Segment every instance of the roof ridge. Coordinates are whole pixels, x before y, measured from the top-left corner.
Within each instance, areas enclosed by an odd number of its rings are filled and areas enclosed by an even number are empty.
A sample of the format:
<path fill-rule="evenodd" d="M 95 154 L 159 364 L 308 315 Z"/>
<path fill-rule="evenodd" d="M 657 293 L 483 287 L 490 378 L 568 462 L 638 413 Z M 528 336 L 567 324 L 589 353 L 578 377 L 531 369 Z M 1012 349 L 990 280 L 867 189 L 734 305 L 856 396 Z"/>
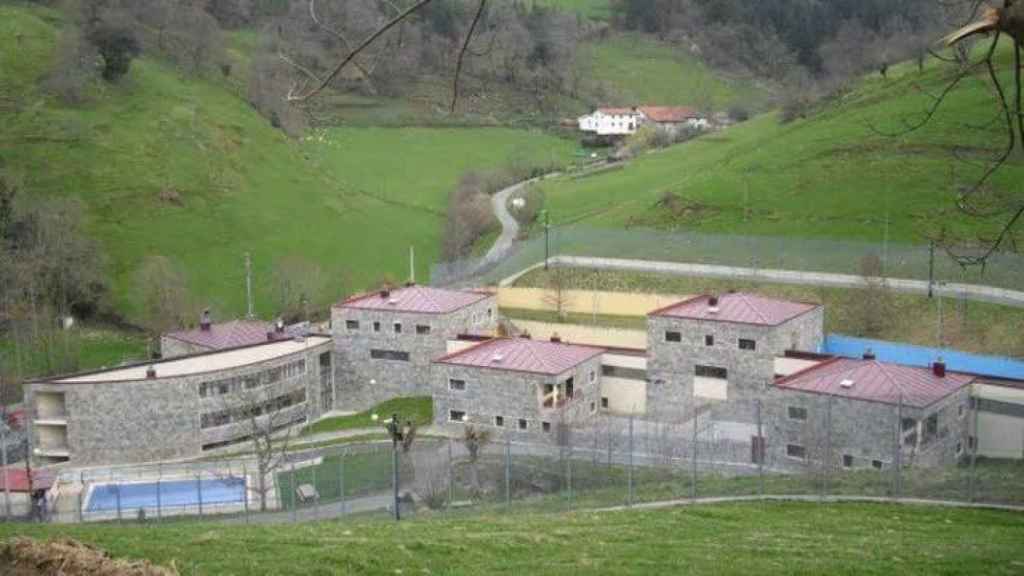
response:
<path fill-rule="evenodd" d="M 746 293 L 738 292 L 733 294 L 740 298 L 742 302 L 748 306 L 760 319 L 763 323 L 771 323 L 771 320 L 764 315 L 760 309 L 751 302 Z"/>

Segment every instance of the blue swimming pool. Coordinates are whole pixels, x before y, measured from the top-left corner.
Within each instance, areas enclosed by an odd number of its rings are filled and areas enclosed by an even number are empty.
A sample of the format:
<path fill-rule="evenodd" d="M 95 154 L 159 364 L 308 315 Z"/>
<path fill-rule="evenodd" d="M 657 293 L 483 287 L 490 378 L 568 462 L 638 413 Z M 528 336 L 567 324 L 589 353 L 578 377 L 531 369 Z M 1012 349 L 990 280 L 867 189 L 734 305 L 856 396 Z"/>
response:
<path fill-rule="evenodd" d="M 243 504 L 246 494 L 245 479 L 241 477 L 230 477 L 221 479 L 187 480 L 169 480 L 158 482 L 95 485 L 91 490 L 86 508 L 87 512 L 116 511 L 119 507 L 123 510 L 132 510 L 140 508 L 169 508 L 198 506 L 201 498 L 202 505 Z"/>

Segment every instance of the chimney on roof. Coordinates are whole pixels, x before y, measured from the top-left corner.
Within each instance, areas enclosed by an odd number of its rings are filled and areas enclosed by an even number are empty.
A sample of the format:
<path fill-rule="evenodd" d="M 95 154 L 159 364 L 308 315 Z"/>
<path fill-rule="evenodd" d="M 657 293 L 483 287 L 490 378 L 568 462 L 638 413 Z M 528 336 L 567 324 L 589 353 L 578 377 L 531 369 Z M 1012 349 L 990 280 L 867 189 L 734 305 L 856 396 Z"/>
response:
<path fill-rule="evenodd" d="M 415 282 L 411 281 L 407 281 L 405 284 L 405 287 L 413 287 L 416 285 Z"/>
<path fill-rule="evenodd" d="M 382 299 L 386 299 L 390 297 L 391 292 L 389 287 L 385 287 L 380 290 L 379 294 Z"/>
<path fill-rule="evenodd" d="M 266 337 L 267 341 L 273 341 L 275 340 L 277 335 L 275 331 L 269 329 L 266 333 Z"/>
<path fill-rule="evenodd" d="M 211 317 L 209 309 L 204 309 L 201 315 L 200 322 L 200 329 L 203 331 L 209 331 L 211 327 Z"/>
<path fill-rule="evenodd" d="M 718 303 L 719 305 L 719 300 L 717 296 L 710 296 L 708 300 L 708 307 L 707 312 L 710 314 L 717 314 L 719 311 Z"/>
<path fill-rule="evenodd" d="M 932 365 L 932 370 L 934 375 L 940 378 L 944 378 L 946 375 L 946 364 L 940 356 Z"/>
<path fill-rule="evenodd" d="M 281 334 L 285 332 L 285 324 L 282 317 L 278 317 L 275 323 L 275 327 L 274 328 L 276 333 Z"/>
<path fill-rule="evenodd" d="M 149 379 L 156 379 L 157 375 L 157 374 L 156 370 L 154 366 L 151 365 L 147 368 L 146 373 L 146 378 Z"/>
<path fill-rule="evenodd" d="M 531 336 L 529 332 L 522 332 L 519 337 L 522 339 L 531 339 Z"/>
<path fill-rule="evenodd" d="M 866 348 L 863 354 L 863 359 L 866 360 L 875 360 L 876 356 L 871 348 L 869 347 L 870 348 Z"/>
<path fill-rule="evenodd" d="M 553 333 L 551 337 L 550 336 L 550 341 L 554 343 L 561 343 L 562 341 L 561 337 L 556 333 Z"/>

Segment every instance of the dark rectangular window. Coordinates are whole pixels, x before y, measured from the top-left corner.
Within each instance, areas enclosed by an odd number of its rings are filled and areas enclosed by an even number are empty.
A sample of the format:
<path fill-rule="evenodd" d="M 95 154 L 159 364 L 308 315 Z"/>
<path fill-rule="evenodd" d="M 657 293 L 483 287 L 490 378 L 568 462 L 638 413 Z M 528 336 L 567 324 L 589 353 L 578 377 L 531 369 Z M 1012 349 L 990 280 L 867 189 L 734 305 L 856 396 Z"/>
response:
<path fill-rule="evenodd" d="M 346 323 L 346 328 L 349 330 L 358 330 L 360 325 L 358 321 L 354 320 L 347 320 Z"/>
<path fill-rule="evenodd" d="M 639 380 L 647 380 L 647 370 L 604 365 L 602 367 L 602 375 L 608 377 Z"/>
<path fill-rule="evenodd" d="M 371 358 L 380 360 L 409 361 L 409 353 L 404 351 L 384 350 L 373 349 L 371 352 Z"/>
<path fill-rule="evenodd" d="M 787 456 L 801 459 L 805 458 L 806 454 L 806 450 L 804 446 L 800 445 L 792 444 L 788 444 L 786 448 Z"/>
<path fill-rule="evenodd" d="M 739 348 L 742 350 L 747 350 L 752 351 L 756 350 L 756 341 L 749 339 L 739 339 Z"/>
<path fill-rule="evenodd" d="M 500 427 L 504 427 L 504 420 L 503 416 L 495 416 L 495 421 L 494 419 L 495 426 Z"/>
<path fill-rule="evenodd" d="M 606 410 L 609 406 L 609 399 L 606 397 L 602 397 L 601 400 L 601 407 Z"/>
<path fill-rule="evenodd" d="M 713 346 L 714 344 L 714 336 L 712 335 L 706 335 L 705 338 L 705 345 L 708 346 Z"/>
<path fill-rule="evenodd" d="M 466 381 L 459 379 L 449 379 L 449 389 L 453 391 L 464 391 L 466 388 Z"/>
<path fill-rule="evenodd" d="M 873 468 L 880 470 L 883 468 L 883 462 L 879 460 L 873 460 L 872 463 Z"/>
<path fill-rule="evenodd" d="M 721 379 L 727 379 L 727 369 L 718 367 L 699 365 L 695 366 L 695 375 L 701 377 Z"/>
<path fill-rule="evenodd" d="M 665 342 L 681 342 L 681 333 L 674 331 L 665 331 Z"/>
<path fill-rule="evenodd" d="M 852 468 L 854 463 L 854 457 L 851 455 L 843 455 L 842 460 L 844 468 Z"/>
<path fill-rule="evenodd" d="M 427 325 L 416 325 L 416 333 L 419 335 L 426 335 L 431 333 L 431 326 Z"/>
<path fill-rule="evenodd" d="M 548 434 L 551 430 L 551 426 L 550 422 L 542 422 L 542 431 Z"/>
<path fill-rule="evenodd" d="M 380 332 L 381 330 L 381 323 L 378 321 L 374 321 L 373 324 L 373 331 L 376 332 Z"/>
<path fill-rule="evenodd" d="M 519 419 L 518 422 L 518 429 L 521 430 L 526 430 L 528 427 L 528 423 L 526 419 Z"/>
<path fill-rule="evenodd" d="M 790 419 L 797 420 L 807 420 L 807 409 L 803 407 L 789 406 L 787 410 L 788 416 Z"/>
<path fill-rule="evenodd" d="M 402 324 L 399 322 L 395 322 L 393 325 L 394 333 L 398 334 L 402 333 Z"/>
<path fill-rule="evenodd" d="M 464 411 L 456 410 L 450 410 L 450 421 L 455 422 L 464 422 L 466 418 L 466 414 Z"/>

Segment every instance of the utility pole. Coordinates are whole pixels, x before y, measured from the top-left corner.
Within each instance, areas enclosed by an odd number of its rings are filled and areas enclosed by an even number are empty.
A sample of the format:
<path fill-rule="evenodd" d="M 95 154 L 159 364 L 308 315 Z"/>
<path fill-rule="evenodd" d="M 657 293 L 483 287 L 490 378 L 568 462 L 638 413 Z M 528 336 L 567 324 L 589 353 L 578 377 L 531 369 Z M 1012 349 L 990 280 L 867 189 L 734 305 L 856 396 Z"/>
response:
<path fill-rule="evenodd" d="M 549 231 L 550 227 L 549 220 L 549 212 L 545 208 L 542 212 L 544 220 L 545 242 L 545 248 L 544 269 L 547 270 L 549 269 Z"/>
<path fill-rule="evenodd" d="M 415 284 L 415 255 L 414 246 L 410 245 L 410 259 L 409 263 L 410 267 L 409 280 L 410 283 Z"/>
<path fill-rule="evenodd" d="M 247 309 L 247 318 L 250 319 L 254 318 L 254 310 L 252 290 L 251 257 L 249 252 L 245 252 L 246 285 Z"/>
<path fill-rule="evenodd" d="M 3 486 L 4 496 L 4 519 L 9 522 L 11 515 L 11 503 L 7 465 L 7 436 L 6 436 L 8 421 L 6 408 L 4 407 L 0 412 L 0 417 L 2 417 L 2 421 L 0 421 L 0 459 L 2 459 Z"/>

